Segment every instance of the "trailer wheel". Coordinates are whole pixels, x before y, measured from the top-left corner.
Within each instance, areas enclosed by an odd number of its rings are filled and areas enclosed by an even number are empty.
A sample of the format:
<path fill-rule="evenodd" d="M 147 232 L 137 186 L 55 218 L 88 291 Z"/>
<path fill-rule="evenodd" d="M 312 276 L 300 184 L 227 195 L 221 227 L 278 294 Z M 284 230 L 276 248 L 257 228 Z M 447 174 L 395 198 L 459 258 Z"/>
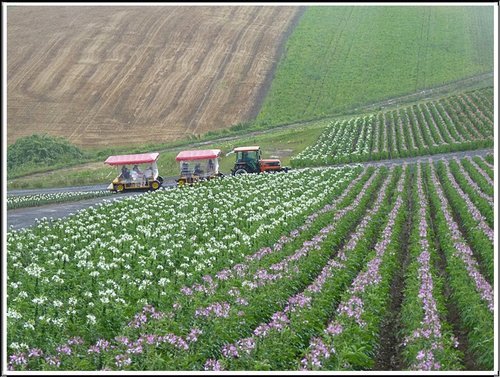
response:
<path fill-rule="evenodd" d="M 157 190 L 160 186 L 160 182 L 159 182 L 155 180 L 155 181 L 152 182 L 150 188 L 153 190 Z"/>
<path fill-rule="evenodd" d="M 115 191 L 120 193 L 124 191 L 124 185 L 122 184 L 118 184 L 116 185 L 115 186 Z"/>

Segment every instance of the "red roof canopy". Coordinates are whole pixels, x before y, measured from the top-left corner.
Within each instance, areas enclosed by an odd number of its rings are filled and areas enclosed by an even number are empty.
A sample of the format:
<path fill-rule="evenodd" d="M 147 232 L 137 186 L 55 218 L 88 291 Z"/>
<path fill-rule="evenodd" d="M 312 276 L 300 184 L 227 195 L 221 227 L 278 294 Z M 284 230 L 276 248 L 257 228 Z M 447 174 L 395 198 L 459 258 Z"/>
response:
<path fill-rule="evenodd" d="M 216 158 L 220 156 L 221 150 L 219 149 L 213 149 L 209 150 L 195 150 L 181 151 L 176 157 L 176 161 L 198 160 L 205 159 L 211 159 Z"/>
<path fill-rule="evenodd" d="M 155 162 L 159 155 L 158 151 L 153 153 L 122 155 L 110 156 L 106 159 L 105 163 L 112 165 L 138 164 Z"/>
<path fill-rule="evenodd" d="M 240 147 L 234 148 L 233 152 L 239 152 L 252 151 L 256 151 L 260 149 L 260 147 L 258 146 L 249 146 L 245 147 Z"/>

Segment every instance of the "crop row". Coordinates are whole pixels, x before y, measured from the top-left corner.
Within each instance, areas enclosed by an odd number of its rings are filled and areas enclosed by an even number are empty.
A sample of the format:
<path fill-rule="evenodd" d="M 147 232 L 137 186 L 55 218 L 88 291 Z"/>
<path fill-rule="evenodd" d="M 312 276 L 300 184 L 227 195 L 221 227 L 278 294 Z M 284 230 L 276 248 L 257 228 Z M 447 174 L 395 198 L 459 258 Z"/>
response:
<path fill-rule="evenodd" d="M 475 368 L 487 370 L 493 369 L 493 292 L 489 272 L 493 245 L 482 228 L 476 228 L 485 244 L 475 244 L 476 237 L 464 230 L 464 209 L 471 210 L 473 194 L 481 190 L 478 177 L 468 173 L 463 161 L 385 167 L 309 169 L 286 174 L 234 177 L 193 187 L 151 193 L 84 211 L 65 221 L 41 224 L 30 230 L 8 233 L 8 334 L 9 368 L 15 370 L 357 370 L 378 369 L 381 344 L 381 326 L 389 317 L 397 318 L 402 370 L 463 370 L 465 360 L 477 360 Z M 126 237 L 118 238 L 114 232 L 119 224 L 100 223 L 100 232 L 92 233 L 100 215 L 110 214 L 107 223 L 120 213 Z M 394 313 L 393 294 L 399 276 L 403 295 L 400 314 Z M 178 237 L 158 245 L 162 236 L 180 234 L 190 240 L 183 244 Z M 162 251 L 178 243 L 180 250 L 165 257 Z M 149 218 L 143 215 L 156 213 L 154 229 L 146 228 Z M 213 253 L 199 254 L 210 243 L 220 246 Z M 266 224 L 276 224 L 268 232 L 258 231 Z M 450 304 L 456 309 L 457 319 L 449 315 Z M 124 219 L 135 219 L 130 228 Z M 196 229 L 190 220 L 193 216 L 198 222 Z M 479 225 L 487 219 L 472 218 Z M 40 242 L 45 249 L 33 250 Z M 407 268 L 399 262 L 408 259 Z M 50 324 L 39 317 L 51 318 Z M 75 282 L 70 277 L 80 274 Z"/>
<path fill-rule="evenodd" d="M 238 177 L 191 188 L 146 193 L 140 197 L 108 202 L 80 212 L 66 220 L 49 221 L 43 218 L 34 228 L 9 232 L 7 239 L 9 274 L 9 333 L 22 343 L 29 339 L 36 344 L 45 344 L 48 337 L 56 342 L 78 329 L 87 329 L 83 337 L 90 339 L 98 334 L 110 335 L 146 302 L 154 304 L 174 300 L 168 295 L 184 285 L 194 283 L 203 275 L 242 261 L 252 251 L 276 241 L 282 234 L 303 224 L 305 217 L 327 204 L 347 186 L 359 169 L 329 169 L 315 172 L 299 172 L 271 176 Z M 105 313 L 113 313 L 114 317 L 111 327 Z M 276 189 L 276 194 L 268 195 Z"/>
<path fill-rule="evenodd" d="M 20 208 L 40 206 L 48 204 L 68 202 L 107 196 L 111 195 L 113 192 L 102 190 L 98 190 L 94 191 L 70 192 L 49 193 L 28 195 L 13 195 L 7 196 L 7 210 Z"/>
<path fill-rule="evenodd" d="M 493 146 L 493 124 L 492 105 L 488 97 L 492 94 L 487 88 L 436 100 L 369 115 L 333 122 L 320 136 L 316 143 L 310 146 L 291 160 L 293 166 L 315 166 L 339 163 L 356 162 L 433 154 L 489 147 Z"/>

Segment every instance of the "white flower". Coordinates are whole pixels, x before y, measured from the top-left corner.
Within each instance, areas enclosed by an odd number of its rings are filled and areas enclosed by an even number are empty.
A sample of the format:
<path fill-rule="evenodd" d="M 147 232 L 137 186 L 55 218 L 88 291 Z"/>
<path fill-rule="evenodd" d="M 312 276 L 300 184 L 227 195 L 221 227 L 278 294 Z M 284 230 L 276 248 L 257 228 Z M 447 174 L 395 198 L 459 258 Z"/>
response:
<path fill-rule="evenodd" d="M 92 325 L 96 323 L 96 317 L 94 315 L 90 314 L 89 313 L 86 317 L 87 319 L 87 323 L 93 324 Z"/>
<path fill-rule="evenodd" d="M 10 286 L 14 289 L 16 289 L 23 283 L 19 282 L 13 282 L 11 284 L 10 282 Z"/>
<path fill-rule="evenodd" d="M 29 329 L 34 330 L 34 326 L 31 322 L 33 321 L 27 321 L 29 322 L 25 322 L 23 325 L 24 328 L 28 328 Z"/>
<path fill-rule="evenodd" d="M 158 282 L 158 286 L 159 285 L 163 287 L 167 285 L 169 282 L 170 284 L 170 280 L 166 278 L 160 278 Z"/>
<path fill-rule="evenodd" d="M 58 327 L 62 327 L 64 324 L 65 320 L 62 318 L 57 318 L 52 320 L 52 323 Z"/>
<path fill-rule="evenodd" d="M 43 296 L 39 297 L 34 297 L 36 298 L 32 299 L 32 302 L 38 305 L 40 305 L 46 302 L 47 298 Z"/>
<path fill-rule="evenodd" d="M 10 347 L 15 350 L 16 350 L 16 351 L 20 349 L 20 347 L 19 343 L 15 342 L 14 342 L 10 344 Z"/>
<path fill-rule="evenodd" d="M 69 304 L 74 306 L 75 305 L 77 304 L 78 300 L 76 298 L 72 297 L 70 297 L 68 303 L 69 301 Z"/>
<path fill-rule="evenodd" d="M 11 308 L 10 307 L 7 311 L 6 315 L 8 318 L 21 319 L 22 317 L 22 315 L 13 309 Z"/>

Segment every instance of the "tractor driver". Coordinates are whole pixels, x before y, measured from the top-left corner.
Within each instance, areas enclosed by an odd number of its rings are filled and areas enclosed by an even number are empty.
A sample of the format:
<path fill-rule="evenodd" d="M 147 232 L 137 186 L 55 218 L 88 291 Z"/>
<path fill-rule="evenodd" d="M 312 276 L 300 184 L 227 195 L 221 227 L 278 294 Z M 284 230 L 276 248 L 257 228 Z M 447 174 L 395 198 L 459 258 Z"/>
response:
<path fill-rule="evenodd" d="M 254 159 L 250 157 L 248 152 L 242 152 L 242 157 L 241 161 L 247 164 L 252 170 L 252 171 L 256 171 L 257 170 L 256 163 L 255 159 Z"/>

